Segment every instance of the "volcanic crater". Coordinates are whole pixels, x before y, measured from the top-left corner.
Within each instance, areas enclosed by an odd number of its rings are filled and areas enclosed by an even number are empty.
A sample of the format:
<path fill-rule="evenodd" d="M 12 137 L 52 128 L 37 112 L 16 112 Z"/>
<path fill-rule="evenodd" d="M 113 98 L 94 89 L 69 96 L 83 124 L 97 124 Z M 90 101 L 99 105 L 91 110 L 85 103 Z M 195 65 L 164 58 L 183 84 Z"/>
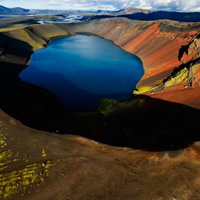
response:
<path fill-rule="evenodd" d="M 32 25 L 20 28 L 3 30 L 0 34 L 0 89 L 1 93 L 0 102 L 1 106 L 0 119 L 0 142 L 1 150 L 0 157 L 1 161 L 0 170 L 0 198 L 6 199 L 33 199 L 134 199 L 193 199 L 199 199 L 200 152 L 199 133 L 200 100 L 199 81 L 199 65 L 200 23 L 191 23 L 179 22 L 167 20 L 147 21 L 140 21 L 117 17 L 113 18 L 93 20 L 77 24 L 58 24 Z M 83 112 L 73 112 L 66 109 L 50 91 L 22 81 L 18 76 L 20 72 L 28 66 L 31 56 L 34 52 L 47 46 L 51 40 L 74 35 L 81 32 L 88 32 L 102 37 L 111 40 L 125 50 L 138 56 L 143 62 L 145 73 L 137 85 L 132 98 L 124 101 L 104 98 L 98 104 L 97 109 L 90 110 Z"/>

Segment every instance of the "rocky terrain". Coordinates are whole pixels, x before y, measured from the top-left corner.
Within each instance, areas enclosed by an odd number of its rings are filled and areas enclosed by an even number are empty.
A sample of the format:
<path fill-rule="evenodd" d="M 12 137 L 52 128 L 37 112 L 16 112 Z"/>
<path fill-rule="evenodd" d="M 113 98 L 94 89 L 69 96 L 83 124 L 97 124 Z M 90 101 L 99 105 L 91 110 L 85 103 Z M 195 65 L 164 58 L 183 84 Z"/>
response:
<path fill-rule="evenodd" d="M 196 200 L 200 199 L 200 166 L 199 105 L 199 39 L 200 23 L 188 23 L 165 20 L 151 21 L 136 21 L 125 18 L 111 18 L 94 20 L 78 24 L 63 24 L 27 25 L 6 29 L 0 29 L 0 89 L 1 93 L 0 100 L 1 109 L 0 114 L 0 199 L 110 199 L 167 200 L 186 199 Z M 70 112 L 60 104 L 54 95 L 46 90 L 20 80 L 17 75 L 29 64 L 32 53 L 47 46 L 52 39 L 71 36 L 79 32 L 89 32 L 111 40 L 125 50 L 140 57 L 144 66 L 145 74 L 133 92 L 133 98 L 123 102 L 103 98 L 96 109 L 83 112 Z"/>

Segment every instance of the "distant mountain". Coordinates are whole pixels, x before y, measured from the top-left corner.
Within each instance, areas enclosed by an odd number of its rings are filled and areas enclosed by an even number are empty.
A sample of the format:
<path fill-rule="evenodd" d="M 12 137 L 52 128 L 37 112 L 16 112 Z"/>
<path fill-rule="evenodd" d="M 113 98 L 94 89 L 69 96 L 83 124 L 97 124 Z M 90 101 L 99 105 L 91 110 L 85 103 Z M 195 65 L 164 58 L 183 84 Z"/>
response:
<path fill-rule="evenodd" d="M 126 17 L 130 19 L 142 20 L 147 21 L 160 20 L 165 19 L 177 21 L 184 22 L 200 22 L 200 12 L 190 12 L 192 13 L 186 12 L 177 12 L 159 11 L 152 11 L 154 12 L 145 13 L 141 13 L 127 14 L 123 15 L 119 14 L 118 16 L 122 17 Z"/>
<path fill-rule="evenodd" d="M 138 13 L 143 13 L 147 14 L 150 13 L 155 12 L 155 11 L 144 9 L 129 7 L 128 8 L 121 10 L 116 14 L 125 15 L 126 15 Z"/>
<path fill-rule="evenodd" d="M 19 8 L 21 7 L 9 8 L 5 7 L 0 5 L 0 15 L 5 15 L 20 14 L 27 14 L 30 10 L 29 9 Z"/>
<path fill-rule="evenodd" d="M 11 8 L 10 11 L 16 13 L 26 13 L 30 11 L 29 9 L 25 9 L 20 7 L 14 7 L 16 8 Z"/>
<path fill-rule="evenodd" d="M 11 9 L 8 8 L 0 5 L 0 14 L 3 13 L 9 13 Z"/>
<path fill-rule="evenodd" d="M 134 8 L 128 8 L 116 13 L 110 13 L 100 14 L 102 15 L 97 14 L 90 19 L 94 19 L 104 18 L 117 17 L 124 17 L 135 20 L 140 20 L 149 21 L 166 19 L 171 20 L 183 22 L 200 22 L 200 12 L 178 12 L 160 11 L 155 11 L 142 9 Z"/>
<path fill-rule="evenodd" d="M 30 9 L 28 13 L 31 14 L 36 14 L 40 13 L 40 11 L 32 9 L 31 10 Z"/>
<path fill-rule="evenodd" d="M 108 15 L 113 14 L 111 15 L 117 14 L 123 11 L 125 9 L 121 9 L 121 10 L 114 11 L 104 10 L 90 11 L 92 10 L 84 11 L 80 10 L 74 11 L 73 12 L 85 15 L 92 15 L 90 14 L 97 15 Z"/>
<path fill-rule="evenodd" d="M 156 12 L 155 11 L 143 9 L 137 8 L 128 7 L 128 8 L 115 11 L 104 10 L 90 11 L 77 11 L 77 12 L 86 14 L 87 13 L 99 15 L 110 15 L 115 16 L 122 15 L 126 15 L 138 13 L 143 13 L 147 14 L 152 12 Z"/>
<path fill-rule="evenodd" d="M 113 11 L 105 10 L 99 10 L 95 12 L 92 13 L 105 14 L 113 14 L 122 12 L 124 9 L 120 9 L 122 10 Z M 90 10 L 89 12 L 91 12 Z"/>

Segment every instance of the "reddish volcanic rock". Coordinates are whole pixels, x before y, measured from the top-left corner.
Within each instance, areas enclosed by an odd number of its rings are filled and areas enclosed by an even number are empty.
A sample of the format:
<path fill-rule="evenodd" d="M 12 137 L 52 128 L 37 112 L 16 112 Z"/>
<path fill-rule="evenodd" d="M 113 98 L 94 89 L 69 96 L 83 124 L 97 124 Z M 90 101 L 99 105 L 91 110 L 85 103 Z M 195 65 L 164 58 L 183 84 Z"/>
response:
<path fill-rule="evenodd" d="M 193 74 L 192 78 L 193 77 L 191 81 L 192 81 L 191 85 L 192 83 L 192 87 L 196 87 L 200 85 L 200 67 L 198 63 L 196 66 L 195 64 L 192 68 L 192 76 Z"/>
<path fill-rule="evenodd" d="M 184 88 L 185 84 L 181 84 L 183 85 L 178 85 L 174 87 L 171 87 L 170 89 L 155 93 L 151 95 L 152 98 L 156 98 L 164 100 L 171 102 L 181 103 L 182 104 L 198 109 L 200 109 L 200 87 L 190 88 Z"/>
<path fill-rule="evenodd" d="M 144 66 L 145 73 L 141 80 L 137 85 L 137 88 L 148 86 L 154 87 L 160 84 L 161 87 L 156 87 L 156 90 L 153 90 L 154 95 L 152 97 L 160 98 L 166 100 L 185 104 L 186 105 L 191 105 L 189 95 L 193 95 L 194 98 L 192 102 L 195 102 L 200 96 L 194 92 L 199 89 L 183 90 L 187 87 L 197 87 L 200 79 L 199 72 L 199 68 L 196 66 L 193 72 L 189 68 L 196 63 L 200 54 L 199 49 L 200 41 L 199 37 L 200 31 L 200 23 L 191 23 L 177 22 L 168 20 L 152 21 L 147 22 L 143 21 L 135 21 L 122 18 L 114 18 L 112 19 L 104 19 L 91 21 L 85 26 L 85 30 L 101 36 L 112 41 L 123 48 L 123 49 L 140 57 Z M 172 83 L 163 85 L 166 79 L 171 75 L 174 70 L 182 69 L 184 67 L 189 69 L 187 77 L 183 81 L 182 79 L 173 77 Z M 197 105 L 192 103 L 192 107 L 199 108 Z M 178 93 L 183 97 L 176 97 Z M 93 26 L 90 26 L 92 22 Z M 178 88 L 181 88 L 180 92 Z"/>
<path fill-rule="evenodd" d="M 178 68 L 181 64 L 186 63 L 197 58 L 198 56 L 198 46 L 199 44 L 198 35 L 200 31 L 199 23 L 185 23 L 175 22 L 167 20 L 153 21 L 148 22 L 142 21 L 135 21 L 122 18 L 115 18 L 113 19 L 104 19 L 91 21 L 86 24 L 85 30 L 101 36 L 112 41 L 123 48 L 123 49 L 140 57 L 143 63 L 145 72 L 144 76 L 138 84 L 137 88 L 148 85 L 153 86 L 162 83 L 164 79 L 170 75 L 174 68 Z"/>

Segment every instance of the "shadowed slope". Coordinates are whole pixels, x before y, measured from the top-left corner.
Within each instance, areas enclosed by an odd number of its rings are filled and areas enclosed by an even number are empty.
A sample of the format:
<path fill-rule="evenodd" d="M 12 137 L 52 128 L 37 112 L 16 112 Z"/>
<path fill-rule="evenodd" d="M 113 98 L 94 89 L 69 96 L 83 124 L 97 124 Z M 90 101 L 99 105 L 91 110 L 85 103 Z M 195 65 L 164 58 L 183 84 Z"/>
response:
<path fill-rule="evenodd" d="M 164 152 L 148 152 L 140 150 L 135 150 L 127 148 L 112 147 L 89 140 L 79 136 L 51 134 L 29 128 L 24 126 L 18 121 L 10 117 L 0 110 L 0 137 L 1 141 L 0 158 L 1 163 L 0 170 L 0 199 L 31 200 L 49 199 L 64 200 L 70 200 L 91 199 L 98 200 L 102 199 L 109 200 L 133 199 L 144 200 L 161 199 L 170 200 L 174 198 L 181 199 L 186 199 L 199 200 L 200 196 L 199 191 L 199 186 L 200 164 L 199 158 L 200 152 L 200 144 L 198 143 L 183 150 Z"/>
<path fill-rule="evenodd" d="M 199 125 L 198 125 L 200 113 L 199 111 L 185 106 L 156 99 L 145 96 L 139 96 L 131 100 L 122 103 L 112 100 L 106 100 L 101 104 L 99 104 L 99 112 L 77 113 L 67 111 L 49 91 L 24 82 L 12 77 L 5 73 L 1 75 L 0 81 L 1 99 L 1 107 L 8 113 L 18 119 L 25 124 L 34 128 L 51 132 L 68 133 L 77 135 L 81 135 L 94 140 L 111 145 L 129 147 L 137 149 L 154 150 L 165 150 L 182 148 L 200 139 L 199 134 Z"/>

